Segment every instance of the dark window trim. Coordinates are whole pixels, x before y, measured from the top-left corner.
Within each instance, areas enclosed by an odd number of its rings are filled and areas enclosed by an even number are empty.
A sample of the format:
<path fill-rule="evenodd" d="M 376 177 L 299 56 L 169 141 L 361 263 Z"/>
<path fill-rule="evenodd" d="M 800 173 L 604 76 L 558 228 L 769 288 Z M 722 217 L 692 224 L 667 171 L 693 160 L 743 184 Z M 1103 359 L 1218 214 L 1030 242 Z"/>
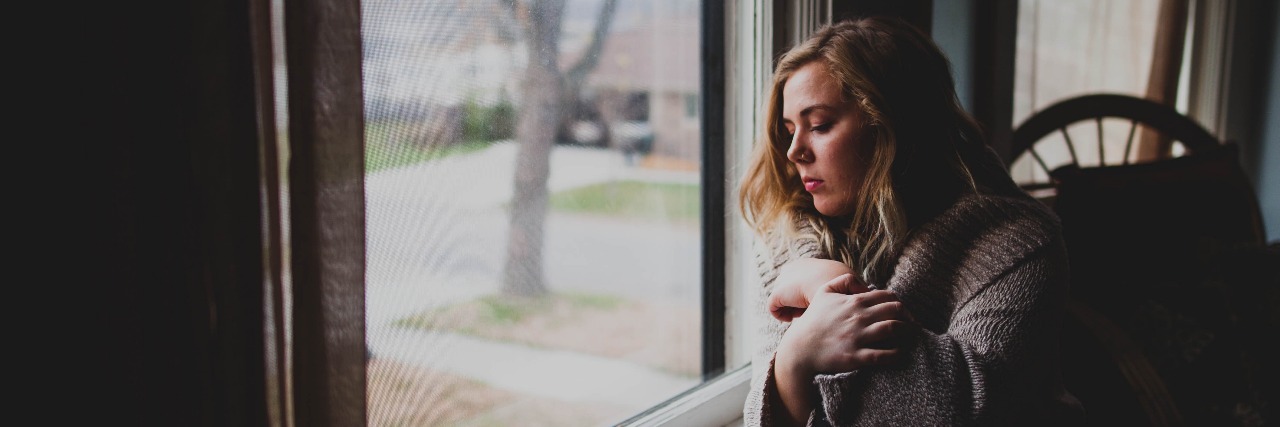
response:
<path fill-rule="evenodd" d="M 288 81 L 290 237 L 293 314 L 292 318 L 293 406 L 296 426 L 366 426 L 365 291 L 365 234 L 363 158 L 363 108 L 361 62 L 360 4 L 358 0 L 284 0 L 285 42 Z"/>
<path fill-rule="evenodd" d="M 724 372 L 726 363 L 725 318 L 726 219 L 725 210 L 726 185 L 725 132 L 725 79 L 724 3 L 719 0 L 703 0 L 701 14 L 701 89 L 702 178 L 702 327 L 703 331 L 702 362 L 703 381 L 707 381 Z"/>
<path fill-rule="evenodd" d="M 283 283 L 283 217 L 281 200 L 280 155 L 278 133 L 275 70 L 275 60 L 278 47 L 273 44 L 273 16 L 271 0 L 248 0 L 249 35 L 252 54 L 252 72 L 259 153 L 257 158 L 258 166 L 260 213 L 261 250 L 265 251 L 262 260 L 262 282 L 258 301 L 263 308 L 261 321 L 262 347 L 261 364 L 263 371 L 262 383 L 264 414 L 264 426 L 293 426 L 292 414 L 288 412 L 290 398 L 286 372 L 287 354 L 285 297 Z"/>
<path fill-rule="evenodd" d="M 835 0 L 830 2 L 831 8 L 832 22 L 871 16 L 889 16 L 901 18 L 915 26 L 927 34 L 931 34 L 933 11 L 933 0 Z"/>
<path fill-rule="evenodd" d="M 972 63 L 973 89 L 973 115 L 982 126 L 989 143 L 999 156 L 1009 165 L 1012 150 L 1011 143 L 1013 123 L 1013 102 L 1018 8 L 1018 2 L 1014 0 L 1001 1 L 979 1 L 974 3 L 975 31 L 974 59 Z"/>

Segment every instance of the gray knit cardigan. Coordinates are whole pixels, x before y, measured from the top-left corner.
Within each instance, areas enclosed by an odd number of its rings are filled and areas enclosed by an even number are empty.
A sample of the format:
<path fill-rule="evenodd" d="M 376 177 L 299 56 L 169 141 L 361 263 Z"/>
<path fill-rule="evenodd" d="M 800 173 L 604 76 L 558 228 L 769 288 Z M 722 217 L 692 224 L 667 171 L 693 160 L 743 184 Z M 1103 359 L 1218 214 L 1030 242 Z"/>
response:
<path fill-rule="evenodd" d="M 966 195 L 944 212 L 912 232 L 886 282 L 872 284 L 895 293 L 921 327 L 910 332 L 903 363 L 815 377 L 821 401 L 810 417 L 809 425 L 893 425 L 916 426 L 953 425 L 1076 425 L 1083 413 L 1078 403 L 1062 386 L 1058 358 L 1059 328 L 1068 287 L 1067 257 L 1056 216 L 1040 203 L 1021 193 L 1006 192 L 1002 195 Z M 774 352 L 787 325 L 772 318 L 763 307 L 781 266 L 788 260 L 807 257 L 828 258 L 815 241 L 802 239 L 781 244 L 772 238 L 756 253 L 762 279 L 761 295 L 754 310 L 763 342 L 753 361 L 753 380 L 744 411 L 745 426 L 772 425 L 774 410 L 770 405 L 776 395 L 772 365 Z"/>

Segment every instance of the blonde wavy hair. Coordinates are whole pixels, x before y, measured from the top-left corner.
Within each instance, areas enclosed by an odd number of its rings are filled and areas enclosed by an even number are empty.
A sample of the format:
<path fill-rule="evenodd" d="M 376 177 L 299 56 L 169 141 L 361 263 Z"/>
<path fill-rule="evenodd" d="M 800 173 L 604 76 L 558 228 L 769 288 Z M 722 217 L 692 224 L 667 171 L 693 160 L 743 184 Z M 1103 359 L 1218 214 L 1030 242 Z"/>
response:
<path fill-rule="evenodd" d="M 958 103 L 948 61 L 928 36 L 901 20 L 874 17 L 828 25 L 781 57 L 775 70 L 763 124 L 763 139 L 757 143 L 739 192 L 740 209 L 745 219 L 761 237 L 780 232 L 785 239 L 795 239 L 803 228 L 832 259 L 843 262 L 867 280 L 880 280 L 896 258 L 910 231 L 951 205 L 960 195 L 980 189 L 970 168 L 987 148 L 977 124 Z M 868 133 L 864 134 L 873 145 L 851 215 L 840 218 L 825 217 L 816 211 L 811 195 L 804 190 L 795 165 L 788 161 L 789 133 L 782 122 L 782 91 L 790 76 L 800 67 L 820 60 L 841 86 L 843 100 L 861 110 Z"/>

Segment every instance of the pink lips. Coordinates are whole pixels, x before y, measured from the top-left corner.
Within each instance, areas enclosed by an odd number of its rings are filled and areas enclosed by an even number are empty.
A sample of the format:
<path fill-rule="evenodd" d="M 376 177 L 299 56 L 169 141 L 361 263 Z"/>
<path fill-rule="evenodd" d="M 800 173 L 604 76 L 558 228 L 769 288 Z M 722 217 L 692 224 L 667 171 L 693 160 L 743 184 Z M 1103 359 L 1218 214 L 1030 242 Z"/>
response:
<path fill-rule="evenodd" d="M 806 191 L 813 192 L 825 182 L 821 180 L 805 178 L 803 180 L 803 184 L 806 190 Z"/>

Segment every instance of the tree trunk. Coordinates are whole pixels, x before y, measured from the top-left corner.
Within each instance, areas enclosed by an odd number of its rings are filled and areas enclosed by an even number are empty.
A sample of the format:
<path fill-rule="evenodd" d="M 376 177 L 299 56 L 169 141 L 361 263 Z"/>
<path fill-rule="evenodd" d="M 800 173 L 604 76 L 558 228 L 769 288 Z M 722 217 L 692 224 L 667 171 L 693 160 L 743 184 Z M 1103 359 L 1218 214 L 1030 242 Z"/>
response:
<path fill-rule="evenodd" d="M 560 24 L 564 0 L 533 1 L 528 10 L 528 66 L 522 86 L 521 113 L 516 137 L 518 147 L 513 199 L 511 206 L 509 232 L 502 290 L 506 294 L 525 296 L 537 296 L 547 293 L 543 268 L 544 225 L 547 212 L 548 192 L 546 186 L 549 173 L 549 159 L 562 108 L 562 78 L 558 67 Z"/>
<path fill-rule="evenodd" d="M 502 290 L 505 294 L 523 296 L 538 296 L 547 293 L 543 266 L 544 229 L 549 197 L 546 184 L 549 176 L 550 157 L 557 131 L 566 114 L 576 107 L 586 75 L 595 68 L 616 8 L 617 0 L 606 0 L 600 12 L 591 43 L 578 63 L 562 73 L 559 64 L 559 40 L 564 0 L 533 0 L 527 9 L 528 65 L 523 83 L 520 118 L 516 138 L 518 144 L 517 161 Z M 508 2 L 513 11 L 517 10 L 516 2 Z"/>

